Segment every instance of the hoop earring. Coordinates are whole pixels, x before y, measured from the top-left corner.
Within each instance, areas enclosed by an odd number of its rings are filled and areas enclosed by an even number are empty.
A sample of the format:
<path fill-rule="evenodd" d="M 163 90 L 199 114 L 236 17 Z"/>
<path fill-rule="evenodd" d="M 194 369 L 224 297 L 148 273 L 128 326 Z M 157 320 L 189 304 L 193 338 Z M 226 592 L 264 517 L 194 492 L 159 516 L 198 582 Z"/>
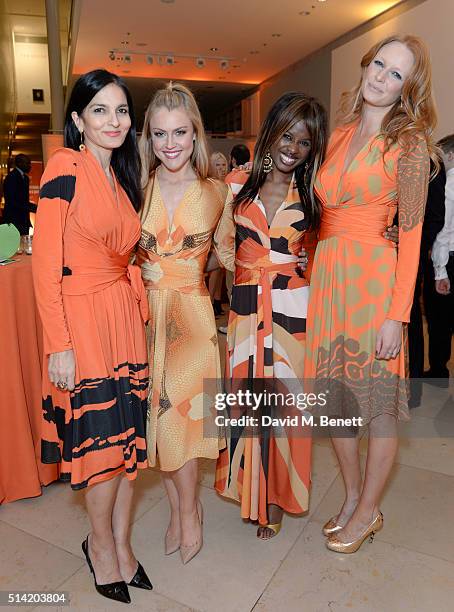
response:
<path fill-rule="evenodd" d="M 264 158 L 263 162 L 263 166 L 262 168 L 264 173 L 268 174 L 269 173 L 273 170 L 273 160 L 270 154 L 270 152 L 267 152 Z"/>
<path fill-rule="evenodd" d="M 84 134 L 83 130 L 81 131 L 80 132 L 80 138 L 79 151 L 83 152 L 86 148 L 84 142 Z"/>

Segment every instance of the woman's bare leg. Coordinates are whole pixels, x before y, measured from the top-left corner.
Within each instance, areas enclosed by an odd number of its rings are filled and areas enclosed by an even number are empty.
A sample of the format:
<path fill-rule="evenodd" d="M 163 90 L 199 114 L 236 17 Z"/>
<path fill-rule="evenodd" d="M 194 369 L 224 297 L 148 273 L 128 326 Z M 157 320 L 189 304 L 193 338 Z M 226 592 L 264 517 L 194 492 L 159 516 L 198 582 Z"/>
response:
<path fill-rule="evenodd" d="M 132 551 L 130 539 L 131 524 L 131 513 L 135 481 L 130 481 L 124 474 L 120 479 L 112 514 L 112 526 L 117 556 L 121 575 L 126 582 L 129 583 L 137 571 L 138 563 Z"/>
<path fill-rule="evenodd" d="M 179 494 L 171 475 L 167 472 L 161 472 L 161 474 L 167 495 L 171 512 L 169 525 L 167 531 L 168 536 L 173 540 L 178 541 L 180 540 L 180 509 Z"/>
<path fill-rule="evenodd" d="M 391 472 L 398 446 L 396 419 L 391 415 L 383 414 L 372 420 L 369 426 L 369 441 L 365 474 L 363 487 L 359 501 L 355 511 L 343 529 L 336 534 L 340 540 L 346 542 L 358 538 L 377 515 L 379 511 L 379 505 L 383 490 Z"/>
<path fill-rule="evenodd" d="M 117 477 L 88 487 L 85 493 L 86 506 L 91 526 L 91 531 L 88 543 L 89 553 L 95 573 L 98 584 L 107 584 L 122 580 L 116 550 L 112 527 L 112 514 L 121 477 Z"/>
<path fill-rule="evenodd" d="M 338 459 L 345 487 L 345 497 L 343 505 L 337 517 L 337 522 L 342 525 L 345 525 L 352 515 L 356 508 L 361 493 L 362 483 L 359 456 L 359 441 L 358 437 L 332 437 L 332 443 Z"/>

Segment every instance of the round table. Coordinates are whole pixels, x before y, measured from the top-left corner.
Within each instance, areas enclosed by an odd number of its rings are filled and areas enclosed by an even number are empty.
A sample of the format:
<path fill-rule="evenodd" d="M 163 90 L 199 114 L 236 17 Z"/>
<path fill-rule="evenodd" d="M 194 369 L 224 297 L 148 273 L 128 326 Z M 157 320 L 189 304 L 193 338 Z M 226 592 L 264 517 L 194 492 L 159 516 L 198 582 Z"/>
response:
<path fill-rule="evenodd" d="M 42 394 L 41 387 L 43 354 L 42 345 L 42 329 L 35 302 L 32 279 L 31 256 L 16 254 L 14 263 L 0 266 L 0 479 L 0 503 L 10 502 L 22 498 L 41 495 L 41 486 L 46 485 L 58 478 L 58 465 L 43 465 L 40 460 L 40 431 Z"/>

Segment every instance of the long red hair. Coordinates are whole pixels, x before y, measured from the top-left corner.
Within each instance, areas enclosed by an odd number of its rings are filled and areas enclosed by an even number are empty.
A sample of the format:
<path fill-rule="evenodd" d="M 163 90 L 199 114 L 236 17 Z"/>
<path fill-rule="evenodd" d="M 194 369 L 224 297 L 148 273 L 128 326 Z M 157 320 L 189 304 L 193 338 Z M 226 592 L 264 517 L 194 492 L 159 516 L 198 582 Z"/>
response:
<path fill-rule="evenodd" d="M 404 83 L 401 96 L 385 116 L 382 123 L 381 132 L 385 142 L 385 153 L 396 142 L 406 150 L 421 136 L 425 139 L 430 157 L 438 168 L 438 151 L 433 141 L 432 135 L 437 122 L 437 115 L 432 90 L 431 63 L 428 50 L 424 42 L 416 36 L 395 34 L 388 37 L 378 42 L 362 57 L 361 64 L 362 74 L 359 83 L 352 89 L 342 94 L 338 114 L 338 120 L 340 124 L 348 124 L 360 118 L 363 109 L 364 101 L 361 91 L 362 80 L 366 69 L 383 46 L 393 42 L 399 42 L 405 45 L 412 53 L 414 57 L 414 64 L 410 74 Z"/>

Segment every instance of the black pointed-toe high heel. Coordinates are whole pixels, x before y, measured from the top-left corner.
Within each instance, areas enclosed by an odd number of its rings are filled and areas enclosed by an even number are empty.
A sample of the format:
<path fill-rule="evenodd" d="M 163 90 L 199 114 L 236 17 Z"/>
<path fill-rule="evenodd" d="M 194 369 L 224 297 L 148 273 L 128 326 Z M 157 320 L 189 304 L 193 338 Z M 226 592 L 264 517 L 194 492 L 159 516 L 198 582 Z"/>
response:
<path fill-rule="evenodd" d="M 146 573 L 142 565 L 138 561 L 138 567 L 136 573 L 128 584 L 130 586 L 131 586 L 147 590 L 152 590 L 153 586 Z"/>
<path fill-rule="evenodd" d="M 94 578 L 95 588 L 100 595 L 113 600 L 124 603 L 131 603 L 131 601 L 127 585 L 124 581 L 120 581 L 106 584 L 99 585 L 96 580 L 96 576 L 91 561 L 88 550 L 88 535 L 86 539 L 82 544 L 82 548 L 89 568 Z"/>

